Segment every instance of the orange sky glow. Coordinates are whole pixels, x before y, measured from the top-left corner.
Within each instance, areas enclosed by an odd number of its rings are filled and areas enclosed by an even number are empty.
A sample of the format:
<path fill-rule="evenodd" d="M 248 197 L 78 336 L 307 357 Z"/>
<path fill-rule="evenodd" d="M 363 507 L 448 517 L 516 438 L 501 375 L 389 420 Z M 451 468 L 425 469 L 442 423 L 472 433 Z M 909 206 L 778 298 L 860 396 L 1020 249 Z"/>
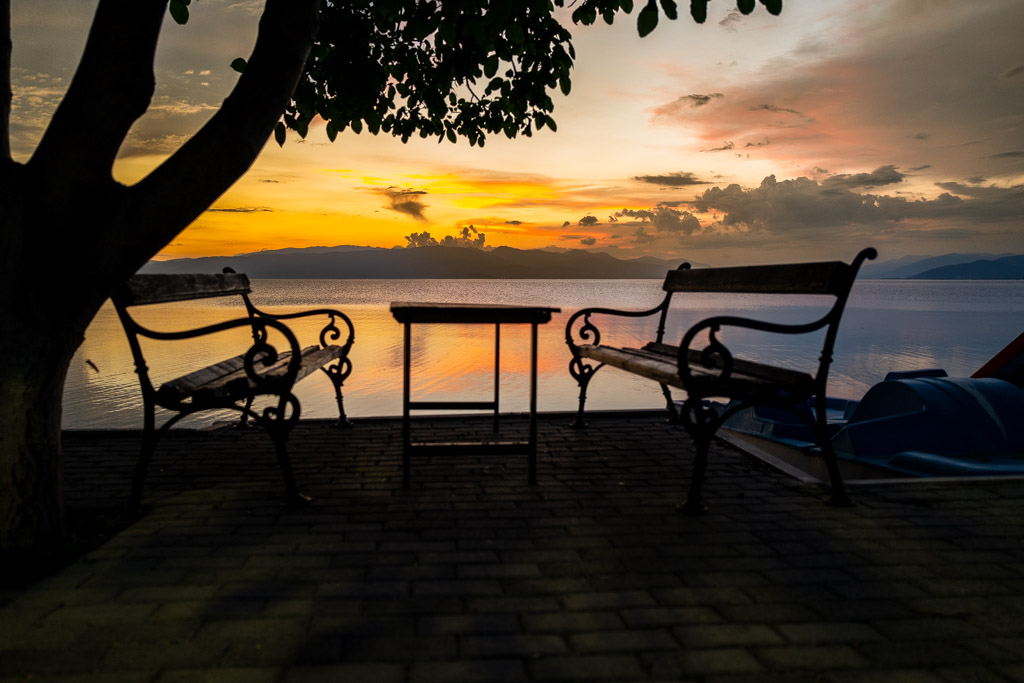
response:
<path fill-rule="evenodd" d="M 636 37 L 635 16 L 620 17 L 614 26 L 572 27 L 578 57 L 570 96 L 555 95 L 558 129 L 515 140 L 493 137 L 482 149 L 430 139 L 409 141 L 345 132 L 332 144 L 316 125 L 304 141 L 292 132 L 282 148 L 271 140 L 252 169 L 162 252 L 158 259 L 242 253 L 286 247 L 350 245 L 405 247 L 413 234 L 441 239 L 473 226 L 491 247 L 596 249 L 622 258 L 649 255 L 723 265 L 797 258 L 849 258 L 864 246 L 874 245 L 887 258 L 955 252 L 1024 253 L 1024 41 L 1024 4 L 1018 0 L 919 3 L 912 0 L 788 0 L 779 18 L 759 8 L 746 18 L 725 0 L 710 3 L 708 23 L 664 22 L 646 39 Z M 157 92 L 150 112 L 136 124 L 115 165 L 115 178 L 130 185 L 145 176 L 209 117 L 236 81 L 228 63 L 252 48 L 261 2 L 202 0 L 185 27 L 167 21 L 157 57 Z M 73 72 L 96 2 L 14 1 L 12 11 L 14 45 L 12 143 L 16 159 L 28 159 Z"/>

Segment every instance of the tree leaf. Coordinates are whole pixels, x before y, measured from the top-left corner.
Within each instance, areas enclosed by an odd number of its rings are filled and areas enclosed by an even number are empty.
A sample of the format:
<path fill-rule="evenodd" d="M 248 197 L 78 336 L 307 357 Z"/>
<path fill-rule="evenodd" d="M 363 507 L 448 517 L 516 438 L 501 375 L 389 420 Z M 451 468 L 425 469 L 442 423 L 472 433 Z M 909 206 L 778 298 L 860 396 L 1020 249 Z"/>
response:
<path fill-rule="evenodd" d="M 325 127 L 326 133 L 329 139 L 333 143 L 337 136 L 338 132 L 335 126 L 333 121 L 328 121 Z"/>
<path fill-rule="evenodd" d="M 692 17 L 698 23 L 705 23 L 707 16 L 707 4 L 708 0 L 691 0 L 690 12 Z"/>
<path fill-rule="evenodd" d="M 180 25 L 186 24 L 189 18 L 189 12 L 188 8 L 189 0 L 171 0 L 169 4 L 169 11 L 174 21 Z"/>
<path fill-rule="evenodd" d="M 589 25 L 593 24 L 597 16 L 597 10 L 588 5 L 582 5 L 573 12 L 572 17 L 573 22 L 585 25 Z"/>
<path fill-rule="evenodd" d="M 568 76 L 564 76 L 559 79 L 559 85 L 561 92 L 565 95 L 569 95 L 571 88 L 571 82 Z"/>
<path fill-rule="evenodd" d="M 505 32 L 509 41 L 518 46 L 523 44 L 524 38 L 522 30 L 518 24 L 513 23 L 507 27 Z"/>
<path fill-rule="evenodd" d="M 755 0 L 737 0 L 737 7 L 740 12 L 745 15 L 749 15 L 753 10 L 755 6 Z"/>
<path fill-rule="evenodd" d="M 244 73 L 247 63 L 245 59 L 239 57 L 235 59 L 230 63 L 230 67 L 234 70 L 239 73 Z"/>
<path fill-rule="evenodd" d="M 658 11 L 655 0 L 650 0 L 646 6 L 639 12 L 637 24 L 639 36 L 644 37 L 651 33 L 656 27 L 658 23 Z"/>
<path fill-rule="evenodd" d="M 274 131 L 275 140 L 279 145 L 283 147 L 286 137 L 286 130 L 285 126 L 283 122 L 279 121 L 275 126 Z"/>
<path fill-rule="evenodd" d="M 667 18 L 674 21 L 678 18 L 678 9 L 675 0 L 661 0 L 662 8 Z"/>
<path fill-rule="evenodd" d="M 761 4 L 763 4 L 769 13 L 777 16 L 781 13 L 782 9 L 782 0 L 760 0 Z"/>

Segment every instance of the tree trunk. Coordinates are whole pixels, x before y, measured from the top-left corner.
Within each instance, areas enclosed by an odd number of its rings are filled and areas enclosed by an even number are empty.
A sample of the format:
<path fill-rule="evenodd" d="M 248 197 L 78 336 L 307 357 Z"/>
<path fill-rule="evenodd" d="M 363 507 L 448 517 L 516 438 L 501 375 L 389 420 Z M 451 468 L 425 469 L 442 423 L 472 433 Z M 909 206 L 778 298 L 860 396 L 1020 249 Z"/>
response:
<path fill-rule="evenodd" d="M 63 387 L 69 364 L 93 316 L 115 287 L 168 243 L 249 168 L 273 130 L 301 73 L 316 30 L 320 0 L 268 0 L 250 63 L 222 109 L 187 144 L 138 185 L 126 189 L 109 176 L 114 156 L 133 121 L 145 111 L 153 91 L 152 59 L 167 0 L 101 0 L 82 60 L 66 95 L 31 160 L 24 165 L 12 161 L 5 151 L 8 137 L 4 90 L 0 84 L 0 273 L 0 290 L 8 297 L 0 314 L 0 551 L 26 557 L 64 540 L 60 439 Z M 8 37 L 9 0 L 0 0 L 0 41 Z M 0 44 L 0 68 L 6 63 Z"/>
<path fill-rule="evenodd" d="M 60 429 L 64 381 L 71 358 L 83 335 L 63 331 L 33 329 L 21 321 L 11 320 L 14 333 L 5 333 L 0 340 L 0 548 L 13 552 L 42 551 L 60 542 L 64 535 Z"/>
<path fill-rule="evenodd" d="M 42 551 L 63 541 L 60 432 L 64 381 L 74 352 L 82 342 L 86 326 L 104 300 L 114 276 L 103 272 L 102 245 L 89 237 L 89 211 L 81 211 L 81 221 L 73 225 L 74 230 L 53 222 L 48 206 L 59 200 L 82 207 L 88 204 L 89 193 L 68 190 L 58 193 L 24 166 L 9 160 L 0 164 L 0 291 L 6 293 L 0 314 L 0 520 L 0 549 L 8 552 Z M 107 208 L 102 201 L 93 206 L 100 212 Z"/>

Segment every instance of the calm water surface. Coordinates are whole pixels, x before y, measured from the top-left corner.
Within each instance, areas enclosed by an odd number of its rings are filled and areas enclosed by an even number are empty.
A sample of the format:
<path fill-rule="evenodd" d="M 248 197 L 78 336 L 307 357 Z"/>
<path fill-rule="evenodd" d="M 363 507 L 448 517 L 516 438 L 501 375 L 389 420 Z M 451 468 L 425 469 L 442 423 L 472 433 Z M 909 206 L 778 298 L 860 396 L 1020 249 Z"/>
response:
<path fill-rule="evenodd" d="M 391 301 L 528 304 L 559 307 L 563 311 L 540 329 L 538 405 L 541 411 L 574 410 L 579 390 L 567 371 L 570 356 L 564 340 L 566 319 L 574 311 L 591 305 L 640 311 L 657 305 L 662 298 L 659 280 L 255 280 L 253 303 L 273 313 L 323 306 L 346 312 L 357 328 L 352 354 L 353 371 L 344 389 L 346 410 L 351 417 L 401 415 L 402 329 L 387 309 Z M 842 323 L 830 380 L 830 394 L 857 399 L 889 371 L 942 367 L 952 376 L 968 376 L 1024 330 L 1024 281 L 861 281 L 856 284 Z M 108 303 L 96 317 L 71 365 L 66 387 L 63 420 L 65 428 L 139 428 L 142 422 L 141 397 L 127 342 L 113 307 Z M 413 327 L 413 400 L 489 400 L 493 389 L 493 326 L 422 325 Z M 817 297 L 799 297 L 780 308 L 778 298 L 749 295 L 676 295 L 665 339 L 676 342 L 691 324 L 711 314 L 730 310 L 746 316 L 806 323 L 825 310 L 827 302 Z M 154 342 L 144 348 L 153 379 L 158 383 L 242 352 L 249 346 L 246 331 L 237 330 L 194 342 Z M 737 356 L 805 369 L 815 365 L 822 337 L 768 335 L 727 331 L 723 338 Z M 156 330 L 181 330 L 235 317 L 245 313 L 236 297 L 137 308 L 137 319 Z M 606 367 L 591 382 L 588 408 L 659 408 L 663 403 L 658 385 Z M 522 411 L 528 408 L 529 326 L 502 326 L 502 411 Z M 605 343 L 637 346 L 653 338 L 656 319 L 594 318 Z M 331 384 L 317 372 L 296 386 L 304 418 L 328 418 L 337 415 Z M 309 323 L 294 327 L 302 342 L 313 343 L 320 325 Z M 193 419 L 193 426 L 211 422 L 208 414 Z"/>

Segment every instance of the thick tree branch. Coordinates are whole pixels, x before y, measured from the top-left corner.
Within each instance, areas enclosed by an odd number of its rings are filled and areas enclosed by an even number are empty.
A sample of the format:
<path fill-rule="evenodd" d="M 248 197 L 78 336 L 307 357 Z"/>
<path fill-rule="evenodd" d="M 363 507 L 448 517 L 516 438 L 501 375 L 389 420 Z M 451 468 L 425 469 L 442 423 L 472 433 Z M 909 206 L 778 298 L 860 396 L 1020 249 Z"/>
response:
<path fill-rule="evenodd" d="M 80 183 L 83 179 L 108 180 L 115 156 L 130 128 L 149 106 L 155 87 L 153 65 L 157 41 L 166 12 L 167 0 L 100 0 L 79 66 L 65 95 L 29 164 L 58 181 L 65 177 Z"/>
<path fill-rule="evenodd" d="M 11 85 L 11 59 L 12 49 L 10 11 L 10 0 L 0 0 L 0 42 L 0 72 L 2 80 L 0 96 L 0 152 L 5 160 L 10 158 L 10 118 L 13 95 Z"/>
<path fill-rule="evenodd" d="M 287 105 L 302 73 L 316 31 L 321 0 L 267 0 L 256 43 L 244 73 L 220 109 L 200 131 L 151 174 L 131 189 L 130 198 L 118 219 L 120 243 L 131 246 L 136 258 L 135 267 L 140 266 L 204 211 L 252 165 Z"/>

